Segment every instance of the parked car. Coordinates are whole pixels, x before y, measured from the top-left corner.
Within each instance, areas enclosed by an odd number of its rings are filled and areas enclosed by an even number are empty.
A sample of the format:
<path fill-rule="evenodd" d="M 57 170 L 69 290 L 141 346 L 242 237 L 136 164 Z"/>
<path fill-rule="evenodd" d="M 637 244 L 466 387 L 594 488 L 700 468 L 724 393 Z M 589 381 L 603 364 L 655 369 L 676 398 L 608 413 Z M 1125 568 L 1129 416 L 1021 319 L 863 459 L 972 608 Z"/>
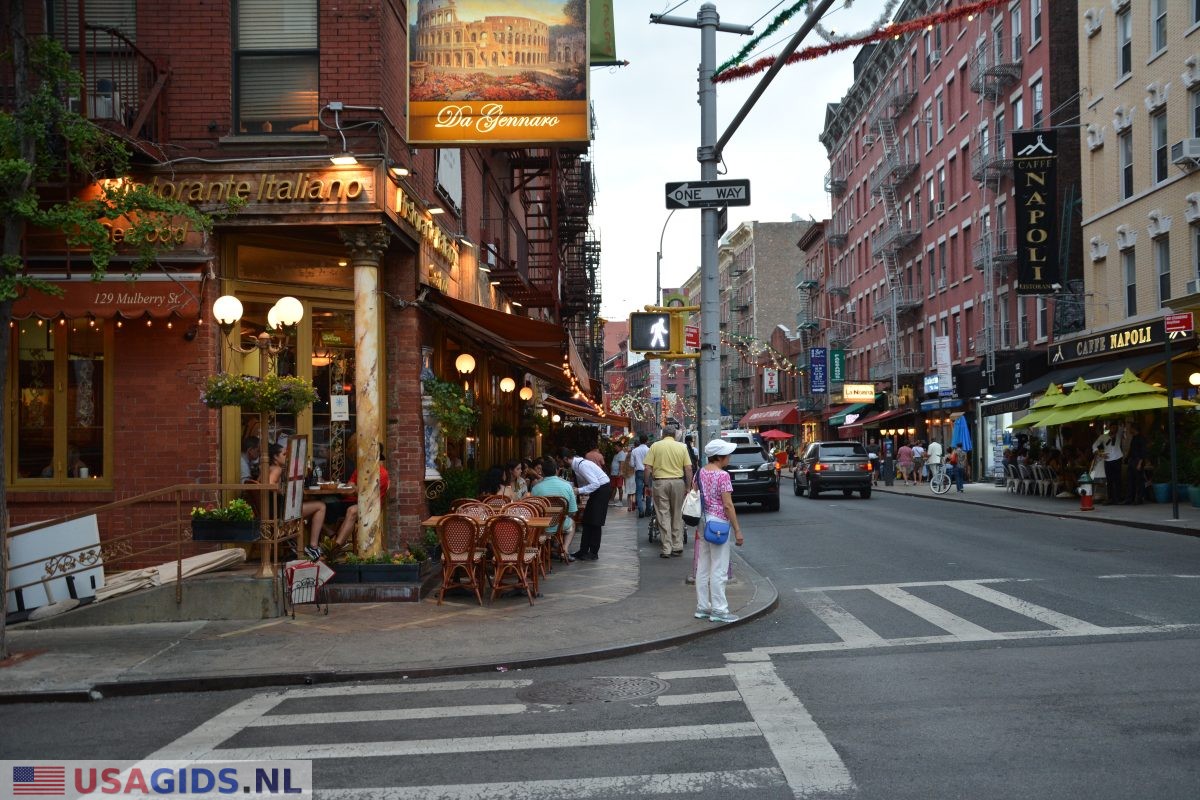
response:
<path fill-rule="evenodd" d="M 821 491 L 841 489 L 844 496 L 849 498 L 854 491 L 858 491 L 863 499 L 870 498 L 874 471 L 867 451 L 861 443 L 850 441 L 824 441 L 811 443 L 803 453 L 793 474 L 794 494 L 801 497 L 807 490 L 810 499 L 816 499 Z"/>
<path fill-rule="evenodd" d="M 752 431 L 745 429 L 726 429 L 720 431 L 719 438 L 738 445 L 745 444 L 755 444 L 759 443 Z"/>
<path fill-rule="evenodd" d="M 757 443 L 752 442 L 747 444 L 737 444 L 735 451 L 731 455 L 725 470 L 731 475 L 733 489 L 732 498 L 735 503 L 761 502 L 768 511 L 779 511 L 780 505 L 778 476 L 774 463 Z"/>

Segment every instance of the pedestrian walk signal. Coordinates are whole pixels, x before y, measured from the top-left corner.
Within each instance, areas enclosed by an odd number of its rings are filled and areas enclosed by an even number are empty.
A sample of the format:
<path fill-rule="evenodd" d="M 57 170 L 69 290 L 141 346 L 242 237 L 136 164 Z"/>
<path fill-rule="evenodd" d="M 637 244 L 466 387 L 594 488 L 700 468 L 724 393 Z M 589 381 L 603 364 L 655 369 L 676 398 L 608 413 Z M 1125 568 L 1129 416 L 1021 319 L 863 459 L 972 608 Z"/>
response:
<path fill-rule="evenodd" d="M 674 328 L 672 324 L 673 314 L 666 312 L 640 313 L 642 312 L 630 313 L 629 321 L 630 341 L 630 350 L 641 352 L 677 352 L 681 349 L 673 341 Z"/>

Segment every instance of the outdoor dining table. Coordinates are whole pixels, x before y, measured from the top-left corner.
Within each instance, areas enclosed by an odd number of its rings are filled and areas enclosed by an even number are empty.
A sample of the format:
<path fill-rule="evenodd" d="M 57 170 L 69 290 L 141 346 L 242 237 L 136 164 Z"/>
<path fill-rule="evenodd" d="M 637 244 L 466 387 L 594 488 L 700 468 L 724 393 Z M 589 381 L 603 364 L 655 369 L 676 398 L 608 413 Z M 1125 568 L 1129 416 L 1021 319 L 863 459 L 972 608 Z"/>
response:
<path fill-rule="evenodd" d="M 524 518 L 523 520 L 528 528 L 539 529 L 545 529 L 554 524 L 554 518 L 550 517 L 533 517 L 531 518 Z M 435 515 L 421 521 L 421 526 L 432 527 L 436 527 L 444 515 Z"/>
<path fill-rule="evenodd" d="M 316 486 L 317 487 L 305 487 L 304 492 L 304 497 L 309 498 L 330 496 L 328 497 L 343 497 L 349 495 L 357 495 L 357 487 L 354 485 L 342 485 L 330 483 Z"/>

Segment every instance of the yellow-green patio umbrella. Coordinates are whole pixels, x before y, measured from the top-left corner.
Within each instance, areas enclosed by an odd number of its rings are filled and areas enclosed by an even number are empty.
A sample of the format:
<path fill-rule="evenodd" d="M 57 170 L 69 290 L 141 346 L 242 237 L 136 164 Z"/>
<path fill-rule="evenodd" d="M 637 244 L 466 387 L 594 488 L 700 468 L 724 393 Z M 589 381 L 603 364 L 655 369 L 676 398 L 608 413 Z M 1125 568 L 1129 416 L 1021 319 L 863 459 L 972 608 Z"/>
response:
<path fill-rule="evenodd" d="M 1053 410 L 1043 418 L 1039 424 L 1043 426 L 1051 426 L 1060 425 L 1075 421 L 1079 414 L 1094 407 L 1103 396 L 1101 392 L 1089 386 L 1082 378 L 1078 378 L 1071 392 L 1057 404 Z"/>
<path fill-rule="evenodd" d="M 1105 417 L 1119 416 L 1142 411 L 1166 409 L 1167 405 L 1167 394 L 1164 388 L 1154 386 L 1141 380 L 1127 368 L 1118 384 L 1103 394 L 1095 406 L 1083 411 L 1075 417 L 1075 421 L 1083 421 Z M 1191 408 L 1198 405 L 1190 400 L 1174 399 L 1172 404 L 1174 408 Z"/>
<path fill-rule="evenodd" d="M 1066 396 L 1057 384 L 1051 382 L 1042 397 L 1030 406 L 1030 413 L 1010 425 L 1010 429 L 1022 429 L 1037 426 L 1042 418 L 1048 414 Z"/>

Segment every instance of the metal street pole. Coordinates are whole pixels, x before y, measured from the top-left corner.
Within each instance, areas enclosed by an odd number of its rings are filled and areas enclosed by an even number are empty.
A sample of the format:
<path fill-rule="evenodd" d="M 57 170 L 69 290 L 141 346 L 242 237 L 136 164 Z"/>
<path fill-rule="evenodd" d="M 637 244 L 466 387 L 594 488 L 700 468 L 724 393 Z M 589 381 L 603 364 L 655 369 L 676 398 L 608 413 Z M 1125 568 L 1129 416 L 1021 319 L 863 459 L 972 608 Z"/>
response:
<path fill-rule="evenodd" d="M 666 416 L 662 409 L 662 361 L 658 359 L 653 359 L 650 364 L 651 402 L 654 404 L 658 430 L 665 428 Z M 656 257 L 656 290 L 654 306 L 662 306 L 661 266 L 663 245 L 666 227 L 676 210 L 672 209 L 665 220 L 660 236 L 660 241 Z"/>

